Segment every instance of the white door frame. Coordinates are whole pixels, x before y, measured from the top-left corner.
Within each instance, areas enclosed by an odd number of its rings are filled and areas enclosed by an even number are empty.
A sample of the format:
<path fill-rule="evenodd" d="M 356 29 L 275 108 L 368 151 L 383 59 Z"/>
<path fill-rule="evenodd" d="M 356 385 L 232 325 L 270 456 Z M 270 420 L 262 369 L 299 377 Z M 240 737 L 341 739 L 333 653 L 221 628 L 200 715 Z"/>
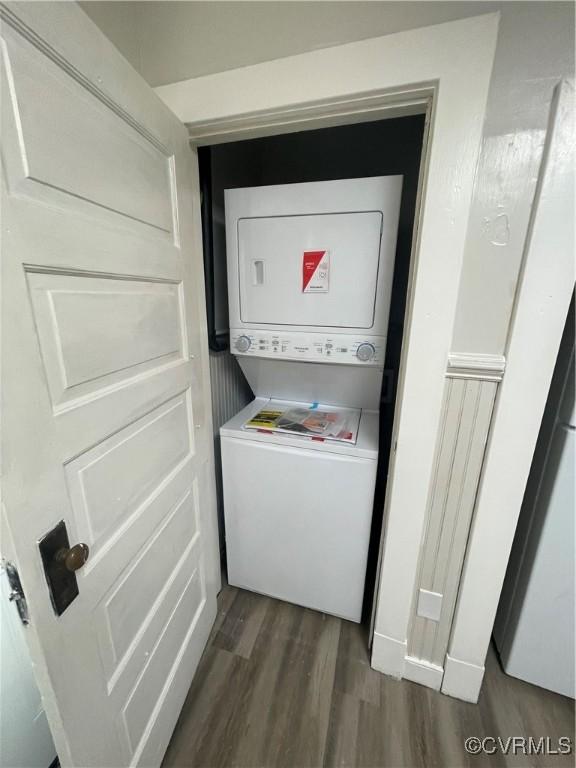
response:
<path fill-rule="evenodd" d="M 390 115 L 423 112 L 430 103 L 430 138 L 423 165 L 419 213 L 415 226 L 411 278 L 394 426 L 394 442 L 385 507 L 385 534 L 381 556 L 372 662 L 376 669 L 399 677 L 403 674 L 411 609 L 437 433 L 440 422 L 445 371 L 452 337 L 467 225 L 498 31 L 499 14 L 486 15 L 330 48 L 185 81 L 155 89 L 163 100 L 188 127 L 194 144 L 209 144 L 308 128 L 364 121 Z"/>

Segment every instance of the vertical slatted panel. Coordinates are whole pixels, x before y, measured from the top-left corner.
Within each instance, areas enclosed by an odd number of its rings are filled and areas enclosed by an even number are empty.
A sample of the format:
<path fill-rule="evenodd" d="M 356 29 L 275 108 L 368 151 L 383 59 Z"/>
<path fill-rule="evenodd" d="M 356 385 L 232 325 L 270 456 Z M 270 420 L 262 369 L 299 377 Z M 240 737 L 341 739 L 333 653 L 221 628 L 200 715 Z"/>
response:
<path fill-rule="evenodd" d="M 420 559 L 420 571 L 414 603 L 414 614 L 408 640 L 408 655 L 442 667 L 447 647 L 467 541 L 484 454 L 497 385 L 494 381 L 460 378 L 446 378 L 443 417 L 436 453 L 436 464 L 429 499 L 426 530 L 422 544 Z M 416 615 L 418 596 L 420 588 L 443 594 L 440 621 L 436 622 Z"/>
<path fill-rule="evenodd" d="M 210 352 L 209 357 L 212 403 L 217 504 L 220 538 L 220 550 L 224 549 L 224 525 L 221 456 L 219 429 L 225 423 L 253 399 L 253 394 L 234 356 L 228 351 L 222 352 Z"/>
<path fill-rule="evenodd" d="M 212 402 L 214 435 L 217 435 L 220 427 L 253 399 L 251 390 L 234 356 L 228 351 L 215 353 L 211 351 L 209 356 L 210 366 Z"/>

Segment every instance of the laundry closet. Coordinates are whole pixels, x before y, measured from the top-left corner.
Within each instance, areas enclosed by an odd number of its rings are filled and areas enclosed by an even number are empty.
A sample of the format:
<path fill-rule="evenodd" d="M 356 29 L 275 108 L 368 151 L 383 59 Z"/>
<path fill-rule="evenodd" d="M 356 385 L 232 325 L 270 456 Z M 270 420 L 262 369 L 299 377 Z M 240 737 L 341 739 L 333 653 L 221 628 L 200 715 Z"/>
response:
<path fill-rule="evenodd" d="M 369 620 L 373 597 L 409 278 L 411 250 L 425 118 L 419 115 L 203 147 L 199 151 L 205 270 L 221 552 L 228 581 L 233 585 L 357 622 Z"/>

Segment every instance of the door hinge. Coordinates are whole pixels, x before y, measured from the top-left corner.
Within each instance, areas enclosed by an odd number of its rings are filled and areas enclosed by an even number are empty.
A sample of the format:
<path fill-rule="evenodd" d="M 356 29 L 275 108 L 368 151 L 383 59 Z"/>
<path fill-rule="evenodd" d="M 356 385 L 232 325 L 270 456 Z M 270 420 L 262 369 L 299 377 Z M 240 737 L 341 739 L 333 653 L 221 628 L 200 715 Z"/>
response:
<path fill-rule="evenodd" d="M 23 590 L 17 568 L 12 562 L 5 560 L 3 564 L 6 572 L 10 589 L 8 597 L 10 601 L 15 603 L 21 620 L 24 625 L 29 625 L 29 616 L 26 598 Z"/>

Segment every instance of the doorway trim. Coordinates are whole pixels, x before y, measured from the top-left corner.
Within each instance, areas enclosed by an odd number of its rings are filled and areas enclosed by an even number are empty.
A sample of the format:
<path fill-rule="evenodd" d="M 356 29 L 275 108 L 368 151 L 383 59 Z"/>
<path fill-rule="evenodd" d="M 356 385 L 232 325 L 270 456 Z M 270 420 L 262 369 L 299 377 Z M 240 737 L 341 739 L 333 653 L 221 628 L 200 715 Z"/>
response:
<path fill-rule="evenodd" d="M 468 541 L 466 566 L 462 575 L 442 684 L 442 692 L 468 701 L 477 702 L 484 673 L 484 663 L 525 493 L 545 407 L 576 280 L 574 211 L 575 197 L 575 88 L 573 79 L 565 79 L 556 86 L 552 100 L 541 166 L 524 249 L 523 261 L 506 346 L 506 374 L 498 391 L 484 467 L 477 494 L 475 514 Z M 490 568 L 486 568 L 486 552 L 490 554 Z"/>
<path fill-rule="evenodd" d="M 400 678 L 404 674 L 408 631 L 441 410 L 446 368 L 451 344 L 467 225 L 498 32 L 499 14 L 485 15 L 329 48 L 159 87 L 156 92 L 188 127 L 193 146 L 378 119 L 429 110 L 429 140 L 423 151 L 419 200 L 414 232 L 409 288 L 380 557 L 372 658 L 372 667 Z"/>
<path fill-rule="evenodd" d="M 434 83 L 429 83 L 417 88 L 400 91 L 386 91 L 340 100 L 304 105 L 299 108 L 287 108 L 243 115 L 230 119 L 218 119 L 211 121 L 188 124 L 190 139 L 196 146 L 211 145 L 234 141 L 286 133 L 401 117 L 426 113 L 431 106 L 434 94 Z"/>

